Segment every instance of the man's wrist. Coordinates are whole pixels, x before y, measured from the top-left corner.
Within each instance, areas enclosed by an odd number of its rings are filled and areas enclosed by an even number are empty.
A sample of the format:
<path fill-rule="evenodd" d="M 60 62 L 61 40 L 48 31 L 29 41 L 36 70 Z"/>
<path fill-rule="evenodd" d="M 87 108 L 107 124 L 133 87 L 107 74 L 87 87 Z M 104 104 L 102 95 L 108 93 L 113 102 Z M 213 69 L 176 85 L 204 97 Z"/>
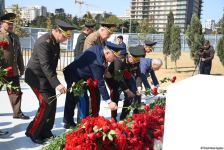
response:
<path fill-rule="evenodd" d="M 127 93 L 131 90 L 128 89 L 126 89 L 125 92 Z"/>
<path fill-rule="evenodd" d="M 108 104 L 111 102 L 111 99 L 109 99 L 104 101 Z"/>

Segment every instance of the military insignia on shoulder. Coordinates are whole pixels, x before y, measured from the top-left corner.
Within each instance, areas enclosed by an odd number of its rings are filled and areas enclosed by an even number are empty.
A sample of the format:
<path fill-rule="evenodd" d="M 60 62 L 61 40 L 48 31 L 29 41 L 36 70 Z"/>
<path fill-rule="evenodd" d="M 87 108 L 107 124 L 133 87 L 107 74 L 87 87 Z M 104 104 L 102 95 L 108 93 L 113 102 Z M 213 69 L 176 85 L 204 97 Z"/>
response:
<path fill-rule="evenodd" d="M 46 42 L 49 43 L 50 43 L 50 39 L 47 39 Z"/>

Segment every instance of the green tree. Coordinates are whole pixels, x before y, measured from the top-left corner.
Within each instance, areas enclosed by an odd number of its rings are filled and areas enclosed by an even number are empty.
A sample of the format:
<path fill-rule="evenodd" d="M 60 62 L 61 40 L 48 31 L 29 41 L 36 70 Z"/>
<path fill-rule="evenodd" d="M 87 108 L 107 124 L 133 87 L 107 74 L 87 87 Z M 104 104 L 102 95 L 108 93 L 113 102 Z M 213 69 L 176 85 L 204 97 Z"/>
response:
<path fill-rule="evenodd" d="M 194 15 L 192 16 L 190 25 L 187 27 L 186 36 L 187 42 L 190 49 L 190 55 L 193 60 L 194 60 L 194 64 L 197 65 L 199 61 L 199 57 L 198 53 L 203 44 L 204 40 L 204 35 L 202 33 L 202 26 L 198 17 L 196 14 L 192 14 Z"/>
<path fill-rule="evenodd" d="M 221 28 L 222 36 L 218 42 L 217 47 L 217 54 L 223 66 L 224 66 L 224 20 L 221 25 Z M 223 13 L 223 17 L 224 19 L 224 15 Z"/>
<path fill-rule="evenodd" d="M 148 35 L 149 29 L 149 23 L 147 19 L 146 19 L 144 20 L 143 20 L 139 22 L 139 27 L 138 25 L 137 31 L 139 34 L 140 39 L 144 41 L 146 37 L 147 33 Z"/>
<path fill-rule="evenodd" d="M 171 39 L 172 43 L 171 43 L 170 47 L 171 61 L 174 61 L 175 63 L 175 72 L 177 72 L 177 61 L 181 55 L 181 39 L 180 35 L 181 31 L 179 27 L 174 24 L 171 29 Z"/>
<path fill-rule="evenodd" d="M 52 16 L 51 14 L 47 16 L 47 31 L 51 31 L 53 29 Z"/>
<path fill-rule="evenodd" d="M 168 14 L 167 19 L 167 21 L 166 30 L 164 34 L 163 50 L 164 59 L 165 65 L 165 69 L 167 69 L 167 58 L 170 54 L 170 47 L 172 42 L 171 40 L 171 36 L 170 38 L 171 34 L 171 29 L 174 23 L 174 17 L 172 11 Z"/>
<path fill-rule="evenodd" d="M 157 33 L 157 32 L 154 27 L 151 27 L 149 23 L 149 20 L 147 19 L 140 21 L 137 29 L 137 32 L 141 34 L 139 34 L 140 39 L 144 41 L 145 39 L 146 41 L 146 35 L 149 34 Z"/>
<path fill-rule="evenodd" d="M 18 4 L 14 5 L 12 7 L 12 12 L 16 14 L 16 16 L 13 26 L 13 32 L 19 36 L 20 37 L 25 37 L 29 36 L 29 33 L 22 28 L 25 22 L 26 21 L 22 19 L 21 16 L 21 9 L 18 5 Z"/>
<path fill-rule="evenodd" d="M 33 20 L 32 20 L 30 25 L 31 27 L 42 28 L 46 28 L 47 26 L 47 17 L 43 16 L 38 16 Z"/>

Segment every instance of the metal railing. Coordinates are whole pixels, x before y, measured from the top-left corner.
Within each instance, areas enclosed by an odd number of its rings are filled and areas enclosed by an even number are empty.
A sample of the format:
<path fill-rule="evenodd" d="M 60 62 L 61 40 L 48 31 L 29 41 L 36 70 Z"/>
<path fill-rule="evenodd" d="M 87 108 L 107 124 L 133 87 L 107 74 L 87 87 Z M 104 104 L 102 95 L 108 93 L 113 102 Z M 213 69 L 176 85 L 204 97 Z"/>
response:
<path fill-rule="evenodd" d="M 64 67 L 65 67 L 71 63 L 74 59 L 74 52 L 72 51 L 61 51 L 60 56 L 60 58 L 58 62 L 57 71 L 62 71 Z M 32 52 L 32 51 L 33 50 L 29 49 L 22 48 L 23 58 L 25 67 L 26 67 L 29 60 L 31 56 Z"/>

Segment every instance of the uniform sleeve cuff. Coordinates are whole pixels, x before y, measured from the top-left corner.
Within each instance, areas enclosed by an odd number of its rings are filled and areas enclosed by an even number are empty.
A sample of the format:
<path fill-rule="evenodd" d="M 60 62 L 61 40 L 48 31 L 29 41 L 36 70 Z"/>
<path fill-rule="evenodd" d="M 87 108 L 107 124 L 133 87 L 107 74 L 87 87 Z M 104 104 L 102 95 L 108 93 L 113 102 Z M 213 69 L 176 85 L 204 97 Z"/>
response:
<path fill-rule="evenodd" d="M 109 99 L 107 100 L 104 101 L 109 104 L 111 101 L 111 99 Z"/>

